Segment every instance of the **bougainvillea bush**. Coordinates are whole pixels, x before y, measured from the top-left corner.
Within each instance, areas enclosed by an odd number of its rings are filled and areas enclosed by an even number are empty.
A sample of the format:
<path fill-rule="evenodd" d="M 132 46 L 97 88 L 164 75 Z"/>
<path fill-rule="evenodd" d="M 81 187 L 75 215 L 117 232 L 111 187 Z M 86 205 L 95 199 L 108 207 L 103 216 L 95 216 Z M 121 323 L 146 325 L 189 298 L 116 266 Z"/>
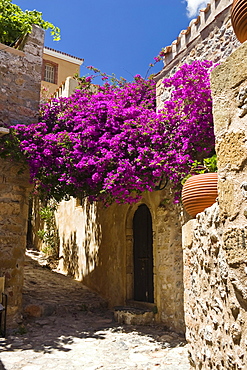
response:
<path fill-rule="evenodd" d="M 137 75 L 133 82 L 124 82 L 112 85 L 107 81 L 96 89 L 90 88 L 92 77 L 83 78 L 82 88 L 76 91 L 71 97 L 56 99 L 42 106 L 40 123 L 28 125 L 20 124 L 12 128 L 12 136 L 4 143 L 9 145 L 18 144 L 21 151 L 29 163 L 32 180 L 35 184 L 35 189 L 46 197 L 54 197 L 58 200 L 68 196 L 88 196 L 92 200 L 102 200 L 107 204 L 118 202 L 135 202 L 143 191 L 152 191 L 164 180 L 170 180 L 175 188 L 189 171 L 192 162 L 199 157 L 206 157 L 212 150 L 214 146 L 212 107 L 209 78 L 212 63 L 196 61 L 190 65 L 185 65 L 172 77 L 164 81 L 164 86 L 172 90 L 170 100 L 165 102 L 163 110 L 156 113 L 155 104 L 155 83 L 151 80 L 146 80 Z"/>
<path fill-rule="evenodd" d="M 169 132 L 169 148 L 173 152 L 177 159 L 174 164 L 174 172 L 173 177 L 169 176 L 175 184 L 181 180 L 181 175 L 184 176 L 190 169 L 193 161 L 197 160 L 201 161 L 214 152 L 214 146 L 215 142 L 213 126 L 212 101 L 210 85 L 210 73 L 213 67 L 213 63 L 209 61 L 196 61 L 189 65 L 185 64 L 171 77 L 163 81 L 164 87 L 172 91 L 170 99 L 166 100 L 162 111 L 163 119 Z M 184 162 L 184 171 L 183 173 L 181 165 Z"/>

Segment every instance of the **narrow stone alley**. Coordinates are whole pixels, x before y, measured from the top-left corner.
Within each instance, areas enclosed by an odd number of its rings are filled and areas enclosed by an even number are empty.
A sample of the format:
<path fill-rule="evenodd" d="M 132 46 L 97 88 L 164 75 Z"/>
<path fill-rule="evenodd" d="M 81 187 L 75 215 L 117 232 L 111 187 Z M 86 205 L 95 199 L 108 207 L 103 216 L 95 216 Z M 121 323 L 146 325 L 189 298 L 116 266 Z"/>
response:
<path fill-rule="evenodd" d="M 146 370 L 156 369 L 173 370 L 190 370 L 187 348 L 184 338 L 160 325 L 141 326 L 123 325 L 114 321 L 113 312 L 107 309 L 106 302 L 96 294 L 88 289 L 79 282 L 49 269 L 46 265 L 46 259 L 39 253 L 32 251 L 27 251 L 25 268 L 24 301 L 24 321 L 18 328 L 12 331 L 8 330 L 8 335 L 6 339 L 0 337 L 0 369 L 13 370 L 41 370 L 46 369 L 69 370 L 81 369 L 94 370 L 98 369 L 117 370 L 133 369 Z"/>

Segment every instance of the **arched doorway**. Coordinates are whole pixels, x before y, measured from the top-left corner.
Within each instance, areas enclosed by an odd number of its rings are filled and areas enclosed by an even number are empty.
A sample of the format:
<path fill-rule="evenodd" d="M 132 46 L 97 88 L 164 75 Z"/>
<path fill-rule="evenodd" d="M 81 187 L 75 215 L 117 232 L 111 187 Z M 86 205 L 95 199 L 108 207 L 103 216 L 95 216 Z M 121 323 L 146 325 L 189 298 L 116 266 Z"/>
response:
<path fill-rule="evenodd" d="M 154 303 L 153 271 L 153 247 L 152 224 L 152 219 L 151 214 L 148 207 L 144 204 L 139 206 L 134 215 L 133 222 L 133 239 L 134 269 L 134 300 L 138 301 Z"/>

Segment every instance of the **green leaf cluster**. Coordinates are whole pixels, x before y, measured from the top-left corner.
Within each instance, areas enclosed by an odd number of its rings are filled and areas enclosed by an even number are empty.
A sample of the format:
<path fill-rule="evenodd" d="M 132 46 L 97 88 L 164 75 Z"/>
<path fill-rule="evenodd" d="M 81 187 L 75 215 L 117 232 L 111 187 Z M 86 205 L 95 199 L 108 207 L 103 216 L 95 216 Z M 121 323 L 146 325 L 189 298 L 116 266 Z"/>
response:
<path fill-rule="evenodd" d="M 205 158 L 203 161 L 204 165 L 207 170 L 207 172 L 217 172 L 217 157 L 215 153 L 214 155 L 208 158 Z"/>
<path fill-rule="evenodd" d="M 197 161 L 194 161 L 191 167 L 190 174 L 189 174 L 185 177 L 184 177 L 181 182 L 183 186 L 187 179 L 193 175 L 206 173 L 213 173 L 217 172 L 217 158 L 216 154 L 215 154 L 210 157 L 203 159 L 203 163 L 196 160 Z"/>
<path fill-rule="evenodd" d="M 54 41 L 58 41 L 60 38 L 60 29 L 49 22 L 45 21 L 42 17 L 42 13 L 35 10 L 31 11 L 27 10 L 23 11 L 20 7 L 12 3 L 12 0 L 0 0 L 0 42 L 9 46 L 13 46 L 14 47 L 19 45 L 18 40 L 22 39 L 29 33 L 31 33 L 33 24 L 38 26 L 46 30 L 50 29 Z"/>
<path fill-rule="evenodd" d="M 44 228 L 39 230 L 38 230 L 37 234 L 44 244 L 42 250 L 45 253 L 49 255 L 57 256 L 59 248 L 59 240 L 58 231 L 56 225 L 55 216 L 55 212 L 57 208 L 57 204 L 55 200 L 51 200 L 48 203 L 40 208 L 40 216 L 41 218 L 44 222 Z"/>

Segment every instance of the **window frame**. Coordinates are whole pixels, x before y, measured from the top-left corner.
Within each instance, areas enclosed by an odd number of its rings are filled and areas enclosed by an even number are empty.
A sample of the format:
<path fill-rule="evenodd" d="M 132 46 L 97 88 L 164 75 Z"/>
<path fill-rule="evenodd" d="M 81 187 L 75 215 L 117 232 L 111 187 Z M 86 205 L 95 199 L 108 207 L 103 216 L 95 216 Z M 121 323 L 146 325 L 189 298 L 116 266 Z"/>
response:
<path fill-rule="evenodd" d="M 56 84 L 58 83 L 58 64 L 53 62 L 49 60 L 43 60 L 42 69 L 42 80 L 49 83 Z M 54 78 L 53 82 L 49 81 L 45 79 L 46 77 L 46 66 L 47 66 L 53 67 L 54 73 Z"/>

